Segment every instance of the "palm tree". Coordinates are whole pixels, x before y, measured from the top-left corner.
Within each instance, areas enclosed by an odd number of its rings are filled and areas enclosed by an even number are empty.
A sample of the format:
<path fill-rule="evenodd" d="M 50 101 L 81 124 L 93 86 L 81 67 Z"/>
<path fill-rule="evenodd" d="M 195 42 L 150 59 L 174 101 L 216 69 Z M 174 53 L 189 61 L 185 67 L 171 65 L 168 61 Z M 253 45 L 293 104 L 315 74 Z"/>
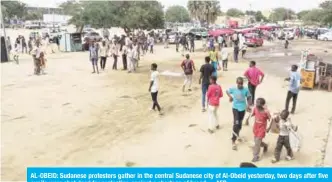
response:
<path fill-rule="evenodd" d="M 208 24 L 215 22 L 217 18 L 220 14 L 221 13 L 219 1 L 217 0 L 213 0 L 209 1 L 188 1 L 187 7 L 192 17 L 201 22 L 201 24 L 205 22 Z"/>

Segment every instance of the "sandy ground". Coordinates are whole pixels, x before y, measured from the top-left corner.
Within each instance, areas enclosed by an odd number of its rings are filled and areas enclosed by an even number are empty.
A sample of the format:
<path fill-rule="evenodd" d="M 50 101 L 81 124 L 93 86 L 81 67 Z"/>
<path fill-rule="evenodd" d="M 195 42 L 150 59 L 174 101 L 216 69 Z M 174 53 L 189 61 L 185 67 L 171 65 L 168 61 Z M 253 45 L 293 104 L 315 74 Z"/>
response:
<path fill-rule="evenodd" d="M 213 135 L 206 133 L 208 114 L 201 112 L 201 92 L 198 83 L 199 72 L 195 72 L 195 80 L 192 93 L 182 93 L 181 88 L 184 78 L 161 76 L 159 101 L 165 112 L 164 117 L 149 111 L 152 103 L 148 92 L 149 72 L 149 65 L 153 62 L 158 63 L 160 71 L 167 71 L 181 72 L 179 65 L 182 59 L 181 55 L 175 52 L 173 44 L 170 49 L 165 49 L 161 46 L 156 46 L 156 53 L 152 55 L 148 54 L 141 62 L 138 73 L 130 74 L 123 71 L 111 71 L 113 60 L 109 59 L 106 70 L 100 74 L 91 74 L 92 69 L 88 59 L 88 53 L 57 53 L 48 55 L 47 75 L 33 76 L 32 60 L 27 55 L 23 56 L 19 65 L 12 63 L 1 64 L 1 113 L 1 166 L 2 172 L 1 181 L 26 180 L 26 167 L 31 166 L 125 166 L 129 163 L 138 166 L 238 166 L 240 162 L 252 160 L 252 152 L 251 147 L 253 138 L 252 127 L 246 125 L 240 133 L 247 140 L 240 144 L 238 152 L 231 150 L 232 113 L 231 104 L 226 97 L 222 98 L 220 108 L 218 112 L 221 129 Z M 266 141 L 269 145 L 269 150 L 256 165 L 260 166 L 332 166 L 332 160 L 328 158 L 329 162 L 325 162 L 325 156 L 331 119 L 332 115 L 328 104 L 332 102 L 332 94 L 326 91 L 301 91 L 298 100 L 297 112 L 292 118 L 293 122 L 298 125 L 303 139 L 303 146 L 300 152 L 295 154 L 296 159 L 290 162 L 282 161 L 275 165 L 269 163 L 272 158 L 277 136 L 272 134 L 267 135 Z M 257 96 L 266 98 L 269 109 L 273 112 L 280 111 L 284 106 L 287 89 L 286 84 L 281 77 L 275 77 L 267 71 L 266 78 L 257 91 Z M 225 89 L 235 85 L 235 78 L 242 75 L 248 64 L 245 60 L 240 63 L 229 63 L 229 72 L 221 72 L 218 82 Z M 191 54 L 198 69 L 203 63 L 203 57 L 207 54 L 202 52 Z M 122 69 L 121 64 L 117 66 Z M 283 70 L 286 77 L 287 72 Z"/>

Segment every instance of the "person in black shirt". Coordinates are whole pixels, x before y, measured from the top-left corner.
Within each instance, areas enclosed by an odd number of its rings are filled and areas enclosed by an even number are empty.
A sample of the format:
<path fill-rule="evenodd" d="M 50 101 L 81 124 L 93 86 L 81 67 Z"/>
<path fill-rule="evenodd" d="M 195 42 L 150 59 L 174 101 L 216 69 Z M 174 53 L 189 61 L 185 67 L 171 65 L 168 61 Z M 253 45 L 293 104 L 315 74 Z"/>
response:
<path fill-rule="evenodd" d="M 189 40 L 190 38 L 190 50 L 188 51 L 192 52 L 196 52 L 194 51 L 195 47 L 195 41 L 194 43 L 195 39 L 195 37 L 192 33 L 192 36 L 191 34 Z"/>
<path fill-rule="evenodd" d="M 234 60 L 237 64 L 238 61 L 239 49 L 239 48 L 238 44 L 235 44 L 233 54 L 234 52 L 233 56 L 234 54 Z"/>
<path fill-rule="evenodd" d="M 206 110 L 205 105 L 206 107 L 206 93 L 210 84 L 210 78 L 215 70 L 215 69 L 210 63 L 210 57 L 208 56 L 206 57 L 205 58 L 205 64 L 200 68 L 201 76 L 200 74 L 199 84 L 203 85 L 202 86 L 202 112 L 205 112 Z"/>
<path fill-rule="evenodd" d="M 176 33 L 175 38 L 176 48 L 176 52 L 179 52 L 179 48 L 180 38 L 178 34 L 179 33 Z"/>
<path fill-rule="evenodd" d="M 22 37 L 22 53 L 25 53 L 23 52 L 27 53 L 27 44 L 25 39 L 23 35 Z"/>

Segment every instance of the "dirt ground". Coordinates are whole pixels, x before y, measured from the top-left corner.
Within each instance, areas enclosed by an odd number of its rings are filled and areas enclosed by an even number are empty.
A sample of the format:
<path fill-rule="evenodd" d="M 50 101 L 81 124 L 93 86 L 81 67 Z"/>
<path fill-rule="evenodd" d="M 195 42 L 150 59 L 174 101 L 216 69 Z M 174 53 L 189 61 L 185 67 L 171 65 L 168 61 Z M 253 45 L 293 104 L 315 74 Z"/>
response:
<path fill-rule="evenodd" d="M 129 164 L 136 166 L 238 166 L 240 162 L 249 161 L 253 158 L 251 149 L 253 138 L 252 127 L 245 125 L 240 133 L 246 140 L 239 145 L 238 151 L 232 151 L 231 146 L 232 117 L 231 105 L 226 97 L 222 98 L 220 108 L 218 112 L 221 129 L 212 135 L 207 132 L 207 113 L 201 113 L 201 91 L 198 82 L 199 72 L 195 72 L 193 91 L 189 93 L 182 93 L 181 88 L 183 81 L 182 77 L 161 76 L 159 101 L 166 115 L 162 116 L 148 110 L 151 106 L 151 97 L 148 91 L 149 75 L 149 65 L 153 62 L 157 63 L 160 71 L 169 71 L 181 73 L 180 63 L 183 59 L 180 54 L 175 52 L 175 46 L 171 45 L 170 49 L 165 49 L 161 46 L 156 46 L 155 55 L 148 54 L 142 59 L 138 73 L 130 74 L 124 71 L 111 71 L 112 59 L 108 59 L 106 70 L 98 74 L 92 74 L 87 52 L 48 54 L 47 75 L 34 76 L 32 62 L 29 56 L 23 55 L 19 65 L 12 63 L 1 64 L 1 151 L 1 180 L 5 181 L 26 180 L 26 167 L 31 166 L 125 166 Z M 274 165 L 270 162 L 272 158 L 277 136 L 269 133 L 265 139 L 269 146 L 269 150 L 257 164 L 259 166 L 332 166 L 332 163 L 324 163 L 330 123 L 332 116 L 329 106 L 332 101 L 332 94 L 325 91 L 303 91 L 299 94 L 297 111 L 291 120 L 298 126 L 303 139 L 301 151 L 295 154 L 295 160 L 289 162 L 283 161 Z M 287 88 L 282 76 L 287 76 L 286 67 L 291 65 L 286 63 L 269 65 L 263 63 L 262 69 L 267 70 L 264 82 L 258 87 L 257 96 L 264 97 L 272 113 L 283 109 Z M 229 62 L 229 72 L 220 72 L 218 81 L 224 91 L 235 84 L 236 77 L 241 76 L 248 65 L 247 59 L 238 64 Z M 191 54 L 198 70 L 204 62 L 204 51 Z M 279 77 L 268 70 L 281 69 Z M 123 68 L 119 62 L 118 67 Z M 258 68 L 260 63 L 258 58 Z"/>

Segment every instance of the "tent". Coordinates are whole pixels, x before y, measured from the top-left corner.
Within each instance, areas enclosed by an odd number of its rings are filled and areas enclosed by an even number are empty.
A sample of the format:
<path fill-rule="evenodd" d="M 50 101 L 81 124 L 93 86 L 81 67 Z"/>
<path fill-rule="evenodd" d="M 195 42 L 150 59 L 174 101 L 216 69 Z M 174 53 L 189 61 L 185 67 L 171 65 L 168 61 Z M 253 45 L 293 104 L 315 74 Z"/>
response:
<path fill-rule="evenodd" d="M 273 29 L 273 27 L 271 26 L 262 25 L 257 27 L 257 28 L 261 30 L 268 30 L 269 31 Z"/>
<path fill-rule="evenodd" d="M 244 34 L 254 32 L 258 29 L 256 28 L 245 28 L 243 29 L 236 29 L 235 31 L 239 33 L 243 33 Z"/>
<path fill-rule="evenodd" d="M 219 29 L 215 30 L 210 30 L 208 33 L 209 36 L 211 36 L 215 37 L 220 35 L 233 34 L 235 31 L 232 29 Z"/>

